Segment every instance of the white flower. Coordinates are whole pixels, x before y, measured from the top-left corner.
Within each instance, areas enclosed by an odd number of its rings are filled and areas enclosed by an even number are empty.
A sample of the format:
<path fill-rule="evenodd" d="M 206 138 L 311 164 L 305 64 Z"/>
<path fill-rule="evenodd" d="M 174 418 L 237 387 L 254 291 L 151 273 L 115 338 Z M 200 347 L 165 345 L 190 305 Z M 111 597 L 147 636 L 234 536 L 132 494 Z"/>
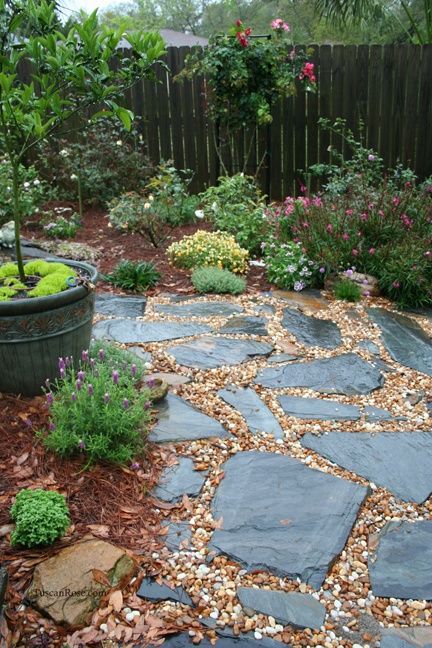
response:
<path fill-rule="evenodd" d="M 203 210 L 196 210 L 195 212 L 195 216 L 200 219 L 204 218 L 205 215 Z"/>
<path fill-rule="evenodd" d="M 73 181 L 78 180 L 78 176 L 76 174 L 72 174 L 70 177 L 71 180 Z"/>
<path fill-rule="evenodd" d="M 66 149 L 62 149 L 59 153 L 60 156 L 64 157 L 68 157 L 69 155 L 69 151 Z"/>
<path fill-rule="evenodd" d="M 123 143 L 122 140 L 117 140 L 116 143 L 117 146 L 122 146 Z"/>
<path fill-rule="evenodd" d="M 30 183 L 28 182 L 24 182 L 24 188 L 28 189 L 30 187 Z"/>
<path fill-rule="evenodd" d="M 288 266 L 287 267 L 287 272 L 291 273 L 291 274 L 295 272 L 296 271 L 296 267 L 294 265 L 290 265 Z"/>
<path fill-rule="evenodd" d="M 211 208 L 215 213 L 217 210 L 218 206 L 216 202 L 217 201 L 214 201 L 211 206 Z"/>
<path fill-rule="evenodd" d="M 249 260 L 249 265 L 252 266 L 261 267 L 265 267 L 266 264 L 265 263 L 263 260 L 251 260 L 250 262 Z"/>
<path fill-rule="evenodd" d="M 33 182 L 34 185 L 36 186 L 40 185 L 40 180 L 36 178 Z"/>
<path fill-rule="evenodd" d="M 148 198 L 150 202 L 151 201 L 154 201 L 154 197 L 151 193 Z"/>
<path fill-rule="evenodd" d="M 149 209 L 151 206 L 150 202 L 146 202 L 144 205 L 144 209 Z"/>

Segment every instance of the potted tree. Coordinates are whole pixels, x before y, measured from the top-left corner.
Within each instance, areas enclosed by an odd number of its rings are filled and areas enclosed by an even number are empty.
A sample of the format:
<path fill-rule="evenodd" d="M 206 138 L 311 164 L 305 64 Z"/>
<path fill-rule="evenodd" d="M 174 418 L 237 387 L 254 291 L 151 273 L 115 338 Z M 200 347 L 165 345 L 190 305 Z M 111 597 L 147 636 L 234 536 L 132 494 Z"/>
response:
<path fill-rule="evenodd" d="M 16 266 L 0 269 L 0 391 L 36 395 L 47 377 L 55 378 L 59 356 L 77 356 L 89 345 L 94 305 L 94 284 L 97 270 L 85 264 L 66 261 L 71 272 L 57 266 L 62 278 L 46 280 L 53 268 L 46 265 L 24 264 L 20 242 L 20 226 L 23 215 L 20 169 L 33 149 L 42 141 L 54 136 L 63 124 L 65 129 L 78 117 L 96 119 L 107 117 L 119 119 L 127 130 L 131 127 L 132 113 L 120 105 L 125 91 L 141 77 L 153 78 L 152 66 L 164 52 L 164 42 L 158 33 L 124 34 L 119 30 L 98 27 L 97 12 L 78 20 L 65 35 L 59 29 L 55 3 L 44 0 L 0 0 L 0 147 L 12 169 L 12 184 L 16 258 Z M 123 58 L 120 66 L 110 66 L 110 61 L 115 57 L 122 37 L 127 40 L 131 49 L 128 57 Z M 31 66 L 30 78 L 26 80 L 22 72 L 22 65 Z"/>

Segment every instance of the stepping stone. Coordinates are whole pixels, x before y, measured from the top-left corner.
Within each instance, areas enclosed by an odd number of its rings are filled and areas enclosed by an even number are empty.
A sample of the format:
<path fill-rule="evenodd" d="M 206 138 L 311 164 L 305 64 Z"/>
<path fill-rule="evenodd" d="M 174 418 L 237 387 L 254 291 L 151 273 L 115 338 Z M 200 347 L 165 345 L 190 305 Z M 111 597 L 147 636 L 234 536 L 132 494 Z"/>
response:
<path fill-rule="evenodd" d="M 176 587 L 172 588 L 165 584 L 159 584 L 155 581 L 149 578 L 144 578 L 137 592 L 137 595 L 142 598 L 153 601 L 166 601 L 168 600 L 181 603 L 189 606 L 193 606 L 192 600 L 182 587 Z"/>
<path fill-rule="evenodd" d="M 107 339 L 122 343 L 139 343 L 160 342 L 207 333 L 211 330 L 207 325 L 191 323 L 157 322 L 152 322 L 136 321 L 128 319 L 116 319 L 100 321 L 93 327 L 93 336 L 97 339 Z"/>
<path fill-rule="evenodd" d="M 297 341 L 307 346 L 326 348 L 333 349 L 339 346 L 341 342 L 341 334 L 338 326 L 333 321 L 320 319 L 306 315 L 294 309 L 288 308 L 284 310 L 282 321 L 282 325 L 287 331 L 295 336 Z"/>
<path fill-rule="evenodd" d="M 218 396 L 241 413 L 251 433 L 264 432 L 272 434 L 278 439 L 284 439 L 283 431 L 275 416 L 265 404 L 254 390 L 250 388 L 242 388 L 230 384 L 227 388 L 218 392 Z"/>
<path fill-rule="evenodd" d="M 255 306 L 254 305 L 253 309 L 257 314 L 272 315 L 275 313 L 275 307 L 271 305 L 267 304 L 260 304 Z"/>
<path fill-rule="evenodd" d="M 365 416 L 368 421 L 397 420 L 407 420 L 403 417 L 395 417 L 387 410 L 373 406 L 366 406 L 364 409 Z"/>
<path fill-rule="evenodd" d="M 201 301 L 203 302 L 189 303 L 184 303 L 165 305 L 155 305 L 155 312 L 180 317 L 226 317 L 243 312 L 243 308 L 229 302 L 211 302 Z"/>
<path fill-rule="evenodd" d="M 318 629 L 323 625 L 325 620 L 326 608 L 311 595 L 294 592 L 287 593 L 278 591 L 262 590 L 251 588 L 240 587 L 237 591 L 237 595 L 243 608 L 247 608 L 253 611 L 274 617 L 277 623 L 284 625 L 290 625 L 299 629 L 307 628 Z"/>
<path fill-rule="evenodd" d="M 365 478 L 385 488 L 404 501 L 422 503 L 429 497 L 432 491 L 432 432 L 384 432 L 374 435 L 367 433 L 330 432 L 322 436 L 307 434 L 301 439 L 301 444 L 305 447 L 313 450 L 340 466 Z"/>
<path fill-rule="evenodd" d="M 432 648 L 432 627 L 420 627 L 408 628 L 389 628 L 383 629 L 380 644 L 381 648 Z"/>
<path fill-rule="evenodd" d="M 149 435 L 149 439 L 157 443 L 172 442 L 179 442 L 187 440 L 193 440 L 216 437 L 223 438 L 230 436 L 219 422 L 201 412 L 190 403 L 175 395 L 168 393 L 167 397 L 162 401 L 158 407 L 158 420 L 155 426 Z"/>
<path fill-rule="evenodd" d="M 172 466 L 165 468 L 161 476 L 159 484 L 153 490 L 151 494 L 164 501 L 171 502 L 177 502 L 181 500 L 184 494 L 190 497 L 195 497 L 199 494 L 207 475 L 207 472 L 199 472 L 194 469 L 194 463 L 192 459 L 185 457 L 179 457 L 179 462 Z"/>
<path fill-rule="evenodd" d="M 146 363 L 150 363 L 152 362 L 152 358 L 151 354 L 145 351 L 142 347 L 138 346 L 128 346 L 127 350 L 137 356 L 142 362 Z"/>
<path fill-rule="evenodd" d="M 273 355 L 268 358 L 268 364 L 279 364 L 285 362 L 293 361 L 298 359 L 298 357 L 299 356 L 286 353 L 283 353 L 279 354 Z"/>
<path fill-rule="evenodd" d="M 370 551 L 368 560 L 372 591 L 375 596 L 390 597 L 409 599 L 432 600 L 432 521 L 427 520 L 413 522 L 405 521 L 394 521 L 387 523 L 378 536 L 378 543 L 376 551 Z"/>
<path fill-rule="evenodd" d="M 416 321 L 406 316 L 388 311 L 384 309 L 372 308 L 367 311 L 372 320 L 380 327 L 385 346 L 393 359 L 405 366 L 426 374 L 432 377 L 432 340 Z"/>
<path fill-rule="evenodd" d="M 252 451 L 237 453 L 223 465 L 224 478 L 218 487 L 212 505 L 212 513 L 215 520 L 222 519 L 222 528 L 214 531 L 209 547 L 216 554 L 224 553 L 249 571 L 262 570 L 293 579 L 299 578 L 317 588 L 324 582 L 328 570 L 344 547 L 361 505 L 367 494 L 367 488 L 343 479 L 309 468 L 299 461 L 290 457 L 266 452 Z"/>
<path fill-rule="evenodd" d="M 347 353 L 335 357 L 285 365 L 280 367 L 269 367 L 258 373 L 254 383 L 269 388 L 306 387 L 322 393 L 351 395 L 358 394 L 367 394 L 383 385 L 384 379 L 378 370 L 372 365 L 353 353 Z"/>
<path fill-rule="evenodd" d="M 268 320 L 265 318 L 253 316 L 240 316 L 231 318 L 219 329 L 219 333 L 234 334 L 263 335 L 268 335 L 268 331 L 267 326 Z"/>
<path fill-rule="evenodd" d="M 141 297 L 118 296 L 111 293 L 96 293 L 95 308 L 95 312 L 109 316 L 138 318 L 144 314 L 147 298 Z"/>
<path fill-rule="evenodd" d="M 269 344 L 252 340 L 233 339 L 222 337 L 205 336 L 197 340 L 168 348 L 167 352 L 175 358 L 178 364 L 191 368 L 202 369 L 211 369 L 223 366 L 229 366 L 239 364 L 252 359 L 256 356 L 263 356 L 268 355 L 273 351 L 273 347 Z"/>
<path fill-rule="evenodd" d="M 303 419 L 316 420 L 357 420 L 361 417 L 360 409 L 356 406 L 340 403 L 338 401 L 315 398 L 307 398 L 292 396 L 284 396 L 279 396 L 279 401 L 283 410 L 288 416 L 292 416 Z"/>
<path fill-rule="evenodd" d="M 378 346 L 373 342 L 369 340 L 365 339 L 363 340 L 362 340 L 358 343 L 358 347 L 365 350 L 374 355 L 380 356 L 380 350 Z"/>
<path fill-rule="evenodd" d="M 302 310 L 305 308 L 314 312 L 321 311 L 328 308 L 329 302 L 321 293 L 319 290 L 312 289 L 308 289 L 300 292 L 277 290 L 267 293 L 268 296 L 275 297 L 284 300 L 294 307 Z"/>
<path fill-rule="evenodd" d="M 162 380 L 171 387 L 175 387 L 190 383 L 191 381 L 191 377 L 169 372 L 157 372 L 146 376 L 146 381 L 155 380 Z"/>
<path fill-rule="evenodd" d="M 184 547 L 189 546 L 191 537 L 191 528 L 188 522 L 181 521 L 177 522 L 169 521 L 162 522 L 162 528 L 168 527 L 168 531 L 166 535 L 161 536 L 166 546 L 172 551 L 177 551 Z"/>
<path fill-rule="evenodd" d="M 203 639 L 199 644 L 199 648 L 234 648 L 237 646 L 240 648 L 290 648 L 290 645 L 269 638 L 264 636 L 258 642 L 254 637 L 253 633 L 249 633 L 237 636 L 235 636 L 226 629 L 224 630 L 217 628 L 217 633 L 219 637 L 215 644 L 211 643 L 209 639 Z M 195 645 L 187 633 L 183 633 L 166 638 L 163 644 L 163 648 L 194 648 Z M 155 648 L 152 643 L 148 648 Z M 203 621 L 203 619 L 198 620 Z"/>

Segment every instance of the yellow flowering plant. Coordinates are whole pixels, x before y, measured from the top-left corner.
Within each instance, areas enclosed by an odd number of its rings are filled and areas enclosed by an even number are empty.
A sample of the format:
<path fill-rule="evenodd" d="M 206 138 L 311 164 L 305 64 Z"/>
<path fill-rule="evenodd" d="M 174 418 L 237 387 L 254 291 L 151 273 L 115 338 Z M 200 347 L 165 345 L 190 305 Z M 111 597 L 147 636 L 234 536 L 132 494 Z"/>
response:
<path fill-rule="evenodd" d="M 241 274 L 246 272 L 248 265 L 249 252 L 238 245 L 233 235 L 222 231 L 210 232 L 203 230 L 199 230 L 193 235 L 184 237 L 180 241 L 172 243 L 167 250 L 167 255 L 171 264 L 183 268 L 191 269 L 199 267 L 216 267 L 230 270 L 235 273 Z"/>

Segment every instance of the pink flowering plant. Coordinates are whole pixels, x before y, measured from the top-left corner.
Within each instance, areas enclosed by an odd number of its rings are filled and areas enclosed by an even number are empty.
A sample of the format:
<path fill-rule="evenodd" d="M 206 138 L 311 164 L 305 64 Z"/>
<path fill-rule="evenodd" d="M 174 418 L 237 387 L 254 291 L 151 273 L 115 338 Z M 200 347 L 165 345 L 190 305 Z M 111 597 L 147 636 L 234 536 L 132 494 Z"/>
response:
<path fill-rule="evenodd" d="M 151 401 L 151 384 L 144 382 L 144 366 L 134 355 L 110 345 L 101 344 L 88 351 L 83 351 L 79 364 L 79 370 L 75 369 L 71 358 L 59 358 L 59 378 L 52 383 L 47 379 L 45 387 L 46 402 L 50 415 L 49 431 L 38 432 L 46 447 L 64 457 L 83 454 L 86 468 L 97 461 L 106 461 L 118 464 L 126 464 L 134 462 L 136 456 L 142 454 L 145 446 L 146 428 L 150 419 Z"/>

